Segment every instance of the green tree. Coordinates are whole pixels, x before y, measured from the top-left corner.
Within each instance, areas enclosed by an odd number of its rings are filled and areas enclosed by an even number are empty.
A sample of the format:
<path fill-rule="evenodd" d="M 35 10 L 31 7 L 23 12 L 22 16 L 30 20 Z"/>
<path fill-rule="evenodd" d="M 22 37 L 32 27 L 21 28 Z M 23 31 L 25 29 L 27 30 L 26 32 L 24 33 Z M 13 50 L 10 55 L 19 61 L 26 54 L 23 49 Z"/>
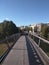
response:
<path fill-rule="evenodd" d="M 46 40 L 48 36 L 48 26 L 46 25 L 44 25 L 41 30 L 42 34 L 42 35 Z"/>
<path fill-rule="evenodd" d="M 1 23 L 0 24 L 0 39 L 5 38 L 5 37 L 19 32 L 21 30 L 17 27 L 16 26 L 13 22 L 14 21 L 9 21 L 5 20 Z"/>
<path fill-rule="evenodd" d="M 34 32 L 37 32 L 38 26 L 37 28 L 37 24 L 34 28 Z"/>

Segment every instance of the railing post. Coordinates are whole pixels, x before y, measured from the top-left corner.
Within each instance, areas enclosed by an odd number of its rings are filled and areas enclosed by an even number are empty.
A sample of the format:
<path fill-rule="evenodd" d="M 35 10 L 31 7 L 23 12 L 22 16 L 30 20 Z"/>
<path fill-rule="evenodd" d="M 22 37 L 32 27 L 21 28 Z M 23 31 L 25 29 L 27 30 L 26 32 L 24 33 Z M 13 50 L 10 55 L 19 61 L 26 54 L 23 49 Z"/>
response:
<path fill-rule="evenodd" d="M 7 45 L 7 46 L 10 50 L 9 42 L 8 41 L 8 37 L 6 37 Z"/>
<path fill-rule="evenodd" d="M 33 39 L 34 41 L 34 37 L 33 35 Z"/>
<path fill-rule="evenodd" d="M 40 47 L 40 38 L 38 44 Z"/>

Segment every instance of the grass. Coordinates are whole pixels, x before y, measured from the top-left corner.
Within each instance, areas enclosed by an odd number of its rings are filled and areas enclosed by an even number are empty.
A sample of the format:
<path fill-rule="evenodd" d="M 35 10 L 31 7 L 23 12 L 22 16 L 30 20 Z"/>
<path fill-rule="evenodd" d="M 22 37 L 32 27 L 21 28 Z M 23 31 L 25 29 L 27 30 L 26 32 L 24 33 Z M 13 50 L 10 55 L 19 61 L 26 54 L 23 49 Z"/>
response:
<path fill-rule="evenodd" d="M 41 40 L 40 46 L 45 53 L 49 56 L 49 44 L 46 43 Z"/>
<path fill-rule="evenodd" d="M 7 45 L 3 43 L 4 44 L 0 44 L 0 56 L 8 49 Z"/>
<path fill-rule="evenodd" d="M 7 44 L 7 42 L 0 44 L 0 56 L 8 49 L 8 45 L 9 45 L 10 48 L 13 44 L 12 42 L 8 42 L 8 44 Z M 5 44 L 6 43 L 6 44 Z"/>
<path fill-rule="evenodd" d="M 49 56 L 49 52 L 47 52 L 48 57 Z"/>

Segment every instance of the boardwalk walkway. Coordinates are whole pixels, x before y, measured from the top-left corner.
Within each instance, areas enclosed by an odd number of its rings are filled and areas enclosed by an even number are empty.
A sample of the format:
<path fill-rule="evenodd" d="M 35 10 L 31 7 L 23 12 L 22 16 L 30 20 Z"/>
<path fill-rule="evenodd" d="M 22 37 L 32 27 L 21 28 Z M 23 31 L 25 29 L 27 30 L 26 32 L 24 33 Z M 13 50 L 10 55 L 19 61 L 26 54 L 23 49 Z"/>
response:
<path fill-rule="evenodd" d="M 3 65 L 43 65 L 42 61 L 41 61 L 33 47 L 30 45 L 30 41 L 26 38 L 28 37 L 25 38 L 25 36 L 21 36 L 15 44 L 12 49 L 9 53 L 6 58 L 2 64 Z"/>

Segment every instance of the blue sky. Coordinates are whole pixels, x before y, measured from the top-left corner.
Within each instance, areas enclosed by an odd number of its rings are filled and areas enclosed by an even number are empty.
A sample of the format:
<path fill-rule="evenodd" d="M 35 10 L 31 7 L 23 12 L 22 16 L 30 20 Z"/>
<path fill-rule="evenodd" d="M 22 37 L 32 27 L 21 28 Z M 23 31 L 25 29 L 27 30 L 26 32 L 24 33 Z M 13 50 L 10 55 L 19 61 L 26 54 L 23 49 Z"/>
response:
<path fill-rule="evenodd" d="M 14 21 L 14 22 L 17 26 L 26 25 L 34 24 L 39 23 L 43 23 L 41 22 L 45 23 L 49 22 L 49 0 L 0 0 L 0 21 L 1 23 L 4 19 L 8 19 Z"/>

